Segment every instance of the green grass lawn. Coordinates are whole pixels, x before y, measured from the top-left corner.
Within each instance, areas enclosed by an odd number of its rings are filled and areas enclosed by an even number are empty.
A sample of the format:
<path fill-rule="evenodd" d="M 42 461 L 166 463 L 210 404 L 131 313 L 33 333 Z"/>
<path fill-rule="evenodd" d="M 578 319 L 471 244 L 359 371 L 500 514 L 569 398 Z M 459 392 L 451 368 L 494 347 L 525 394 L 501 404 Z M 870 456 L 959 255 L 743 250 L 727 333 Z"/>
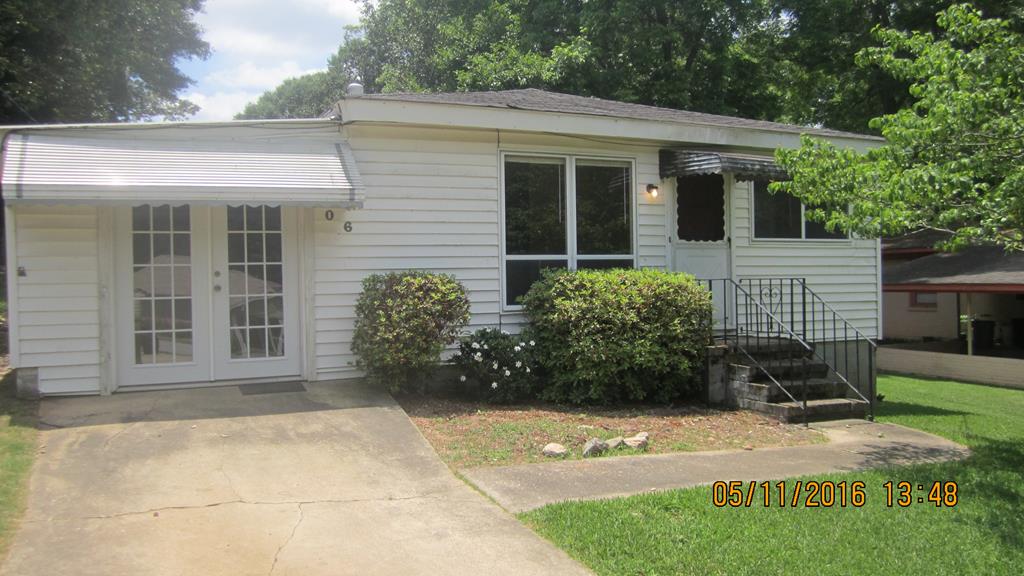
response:
<path fill-rule="evenodd" d="M 897 423 L 931 432 L 970 446 L 974 454 L 964 461 L 817 477 L 813 478 L 866 482 L 867 504 L 862 508 L 766 508 L 756 504 L 750 508 L 713 508 L 710 488 L 699 488 L 606 501 L 558 504 L 524 514 L 522 520 L 601 575 L 744 574 L 1024 574 L 1024 391 L 884 375 L 879 381 L 879 390 L 886 398 L 879 406 L 878 420 Z M 910 508 L 887 508 L 883 483 L 891 479 L 923 483 L 953 480 L 959 484 L 959 504 L 952 509 L 914 503 Z"/>
<path fill-rule="evenodd" d="M 27 478 L 35 452 L 37 403 L 14 399 L 14 386 L 9 377 L 0 384 L 0 560 L 1 562 L 9 544 L 15 524 L 23 509 Z"/>

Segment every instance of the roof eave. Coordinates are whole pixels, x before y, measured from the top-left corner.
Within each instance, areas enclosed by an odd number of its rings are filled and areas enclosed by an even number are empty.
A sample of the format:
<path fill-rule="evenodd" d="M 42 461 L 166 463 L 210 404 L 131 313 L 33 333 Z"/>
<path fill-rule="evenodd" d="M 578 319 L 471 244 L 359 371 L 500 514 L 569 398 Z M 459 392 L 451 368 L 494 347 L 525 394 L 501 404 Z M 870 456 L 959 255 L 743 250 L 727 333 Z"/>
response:
<path fill-rule="evenodd" d="M 529 132 L 566 134 L 583 136 L 638 140 L 677 144 L 694 144 L 754 148 L 769 150 L 781 147 L 794 148 L 800 145 L 800 133 L 766 128 L 663 121 L 595 115 L 539 111 L 464 104 L 347 98 L 339 101 L 338 106 L 344 123 L 382 123 L 477 129 L 492 129 Z M 858 137 L 816 136 L 844 148 L 865 151 L 881 144 L 880 139 L 870 136 Z"/>

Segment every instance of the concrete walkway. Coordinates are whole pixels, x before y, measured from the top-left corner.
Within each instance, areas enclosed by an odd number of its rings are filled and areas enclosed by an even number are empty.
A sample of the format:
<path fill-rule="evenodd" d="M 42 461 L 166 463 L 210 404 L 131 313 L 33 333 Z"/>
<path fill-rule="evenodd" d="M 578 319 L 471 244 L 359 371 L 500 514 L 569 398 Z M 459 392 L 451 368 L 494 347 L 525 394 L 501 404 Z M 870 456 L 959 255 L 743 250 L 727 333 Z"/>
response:
<path fill-rule="evenodd" d="M 873 423 L 862 420 L 845 420 L 813 425 L 829 437 L 830 443 L 806 446 L 761 449 L 750 451 L 734 450 L 642 456 L 629 456 L 474 469 L 463 472 L 466 478 L 512 513 L 519 513 L 560 501 L 609 498 L 713 483 L 718 480 L 764 481 L 803 475 L 853 471 L 881 467 L 941 461 L 966 457 L 969 449 L 945 439 L 898 425 Z"/>
<path fill-rule="evenodd" d="M 28 508 L 0 574 L 21 576 L 82 575 L 460 575 L 471 574 L 510 575 L 587 574 L 585 569 L 451 474 L 389 395 L 348 383 L 309 385 L 309 391 L 244 394 L 236 387 L 122 394 L 110 397 L 45 400 L 40 417 L 48 426 L 31 479 Z"/>

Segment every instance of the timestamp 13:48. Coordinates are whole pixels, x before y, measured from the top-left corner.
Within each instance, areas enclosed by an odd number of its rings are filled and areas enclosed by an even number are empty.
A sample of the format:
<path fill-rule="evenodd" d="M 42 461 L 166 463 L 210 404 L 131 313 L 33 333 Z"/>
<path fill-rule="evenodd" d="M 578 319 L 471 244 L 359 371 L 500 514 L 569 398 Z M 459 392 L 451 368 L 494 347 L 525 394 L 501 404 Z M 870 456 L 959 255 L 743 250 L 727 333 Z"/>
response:
<path fill-rule="evenodd" d="M 803 507 L 807 508 L 860 507 L 866 505 L 868 486 L 864 481 L 815 481 L 793 480 L 770 482 L 719 481 L 712 484 L 712 504 L 717 507 L 750 507 L 756 504 L 766 507 Z M 896 481 L 890 480 L 882 484 L 886 506 L 904 508 L 915 504 L 931 504 L 937 507 L 955 507 L 958 502 L 958 488 L 955 481 L 936 481 L 929 484 L 917 484 L 907 481 Z"/>

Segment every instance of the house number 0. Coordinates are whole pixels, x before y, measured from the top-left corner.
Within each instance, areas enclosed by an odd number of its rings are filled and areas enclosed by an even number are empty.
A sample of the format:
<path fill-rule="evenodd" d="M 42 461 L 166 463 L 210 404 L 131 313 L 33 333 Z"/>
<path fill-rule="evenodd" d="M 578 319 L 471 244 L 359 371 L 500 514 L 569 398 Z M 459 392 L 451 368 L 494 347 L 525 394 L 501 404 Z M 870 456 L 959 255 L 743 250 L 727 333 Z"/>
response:
<path fill-rule="evenodd" d="M 327 221 L 333 221 L 335 217 L 334 210 L 326 210 L 324 215 Z M 352 224 L 349 220 L 343 223 L 343 228 L 345 232 L 352 232 Z"/>

